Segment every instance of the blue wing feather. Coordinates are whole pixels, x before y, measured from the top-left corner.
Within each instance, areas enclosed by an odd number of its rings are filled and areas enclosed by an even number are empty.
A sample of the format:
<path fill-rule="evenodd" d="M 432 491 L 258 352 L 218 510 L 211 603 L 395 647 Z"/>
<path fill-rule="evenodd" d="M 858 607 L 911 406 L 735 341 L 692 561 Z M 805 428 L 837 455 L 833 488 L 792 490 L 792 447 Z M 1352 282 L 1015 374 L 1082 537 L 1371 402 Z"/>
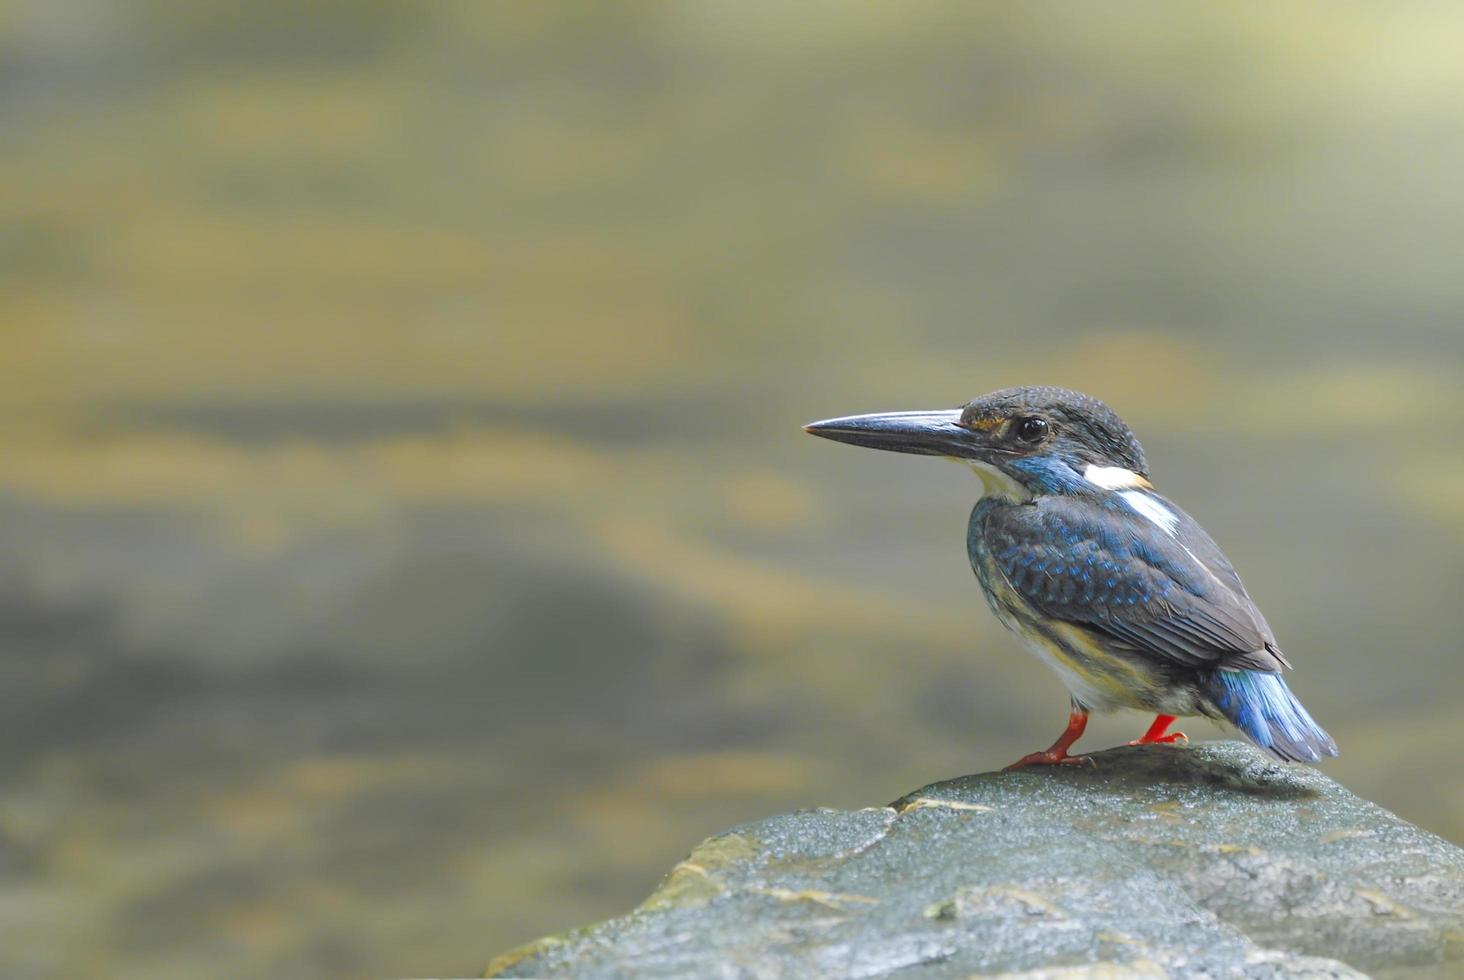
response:
<path fill-rule="evenodd" d="M 1018 594 L 1045 616 L 1093 628 L 1142 653 L 1190 668 L 1278 671 L 1285 664 L 1268 626 L 1219 548 L 1195 521 L 1157 494 L 1150 498 L 1174 516 L 1172 532 L 1113 496 L 1048 495 L 1026 505 L 994 508 L 988 513 L 984 535 L 997 565 Z"/>

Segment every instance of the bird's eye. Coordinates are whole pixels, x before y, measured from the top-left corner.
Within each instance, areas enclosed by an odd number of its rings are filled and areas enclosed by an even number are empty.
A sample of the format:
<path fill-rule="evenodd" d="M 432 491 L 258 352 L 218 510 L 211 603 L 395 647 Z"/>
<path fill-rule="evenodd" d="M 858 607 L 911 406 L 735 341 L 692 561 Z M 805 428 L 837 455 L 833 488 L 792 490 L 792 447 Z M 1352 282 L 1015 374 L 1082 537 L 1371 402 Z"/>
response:
<path fill-rule="evenodd" d="M 1015 428 L 1016 437 L 1021 441 L 1031 444 L 1036 444 L 1048 435 L 1049 428 L 1048 424 L 1043 418 L 1029 417 L 1019 421 Z"/>

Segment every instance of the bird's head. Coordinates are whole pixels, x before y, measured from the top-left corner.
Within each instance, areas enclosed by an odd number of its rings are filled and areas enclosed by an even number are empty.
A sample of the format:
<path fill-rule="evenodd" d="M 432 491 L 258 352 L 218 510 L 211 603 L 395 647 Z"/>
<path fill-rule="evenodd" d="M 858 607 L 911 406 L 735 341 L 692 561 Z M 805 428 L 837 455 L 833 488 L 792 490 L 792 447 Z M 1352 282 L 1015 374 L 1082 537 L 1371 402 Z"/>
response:
<path fill-rule="evenodd" d="M 1074 493 L 1149 486 L 1143 449 L 1122 419 L 1102 401 L 1068 389 L 1043 386 L 1024 386 L 991 392 L 955 409 L 857 415 L 810 423 L 804 429 L 817 436 L 854 445 L 899 452 L 946 457 L 969 463 L 981 477 L 988 493 L 1023 498 L 1045 493 Z"/>

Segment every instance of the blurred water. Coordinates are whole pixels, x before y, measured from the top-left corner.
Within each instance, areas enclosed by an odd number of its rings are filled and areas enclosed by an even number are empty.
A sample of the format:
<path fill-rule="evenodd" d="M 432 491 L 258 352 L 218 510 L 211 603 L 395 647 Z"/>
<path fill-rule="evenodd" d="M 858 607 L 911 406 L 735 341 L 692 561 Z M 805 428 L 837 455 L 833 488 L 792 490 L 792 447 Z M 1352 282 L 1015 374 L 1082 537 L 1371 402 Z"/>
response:
<path fill-rule="evenodd" d="M 1456 272 L 1464 230 L 1461 14 L 1450 5 L 1289 5 L 1277 12 L 1208 6 L 711 4 L 689 6 L 17 4 L 0 19 L 0 648 L 0 916 L 4 975 L 307 976 L 469 974 L 506 945 L 628 908 L 697 840 L 734 822 L 797 806 L 877 804 L 934 779 L 991 768 L 1049 741 L 1064 720 L 1066 694 L 990 620 L 965 563 L 962 528 L 975 488 L 958 468 L 811 441 L 798 426 L 837 413 L 950 405 L 1009 383 L 1065 383 L 1107 398 L 1145 439 L 1158 485 L 1203 521 L 1241 570 L 1297 668 L 1294 685 L 1344 750 L 1327 772 L 1427 828 L 1464 840 L 1464 780 L 1447 761 L 1464 749 L 1456 658 L 1464 552 L 1464 281 Z M 1094 724 L 1094 746 L 1135 736 L 1136 715 Z"/>

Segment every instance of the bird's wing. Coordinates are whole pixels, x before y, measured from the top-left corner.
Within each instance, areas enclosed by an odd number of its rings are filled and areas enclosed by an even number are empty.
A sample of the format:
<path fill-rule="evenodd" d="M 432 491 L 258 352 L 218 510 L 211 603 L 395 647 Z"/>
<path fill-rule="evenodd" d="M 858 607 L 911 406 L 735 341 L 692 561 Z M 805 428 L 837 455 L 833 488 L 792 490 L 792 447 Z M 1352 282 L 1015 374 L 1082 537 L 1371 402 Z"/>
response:
<path fill-rule="evenodd" d="M 1073 496 L 1043 497 L 1033 504 L 993 509 L 985 532 L 992 557 L 1015 591 L 1044 615 L 1093 628 L 1130 647 L 1188 667 L 1278 670 L 1286 664 L 1266 623 L 1218 547 L 1193 519 L 1157 495 L 1145 492 L 1139 501 L 1116 494 L 1107 499 Z"/>

